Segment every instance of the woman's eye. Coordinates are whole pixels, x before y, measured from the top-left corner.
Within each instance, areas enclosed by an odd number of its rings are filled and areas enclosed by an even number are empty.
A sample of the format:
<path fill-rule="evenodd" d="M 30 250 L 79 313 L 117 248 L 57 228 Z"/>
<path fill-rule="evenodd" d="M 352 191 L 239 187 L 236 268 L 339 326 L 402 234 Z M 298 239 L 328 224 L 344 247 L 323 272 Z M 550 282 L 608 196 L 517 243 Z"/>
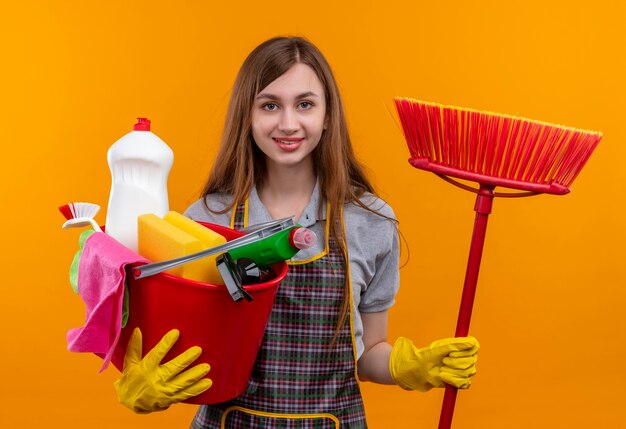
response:
<path fill-rule="evenodd" d="M 278 107 L 276 104 L 272 103 L 267 103 L 262 106 L 262 108 L 265 110 L 269 111 L 273 111 L 277 109 Z"/>
<path fill-rule="evenodd" d="M 299 104 L 299 108 L 304 109 L 310 109 L 312 107 L 312 103 L 311 103 L 307 101 L 304 101 Z"/>

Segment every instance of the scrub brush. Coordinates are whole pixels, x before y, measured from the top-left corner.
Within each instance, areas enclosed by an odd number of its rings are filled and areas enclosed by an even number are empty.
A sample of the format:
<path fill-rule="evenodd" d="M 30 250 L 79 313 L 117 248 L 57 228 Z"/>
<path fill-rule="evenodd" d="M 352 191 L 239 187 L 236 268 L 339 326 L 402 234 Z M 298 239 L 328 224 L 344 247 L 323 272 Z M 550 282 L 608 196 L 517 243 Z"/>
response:
<path fill-rule="evenodd" d="M 74 203 L 66 204 L 59 207 L 60 212 L 62 213 L 67 220 L 62 226 L 63 229 L 74 227 L 82 227 L 90 224 L 95 231 L 102 232 L 101 228 L 93 219 L 100 209 L 100 206 L 96 204 L 84 202 L 76 202 Z"/>

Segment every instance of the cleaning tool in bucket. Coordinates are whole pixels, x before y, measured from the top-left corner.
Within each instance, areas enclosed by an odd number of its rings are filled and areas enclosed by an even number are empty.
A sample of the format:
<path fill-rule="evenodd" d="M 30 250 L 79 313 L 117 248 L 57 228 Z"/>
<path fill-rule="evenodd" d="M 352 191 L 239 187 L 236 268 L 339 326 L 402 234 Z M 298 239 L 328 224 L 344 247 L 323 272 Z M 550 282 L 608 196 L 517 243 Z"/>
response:
<path fill-rule="evenodd" d="M 180 337 L 162 361 L 166 362 L 194 346 L 202 347 L 202 353 L 193 364 L 207 363 L 212 367 L 208 376 L 213 382 L 211 388 L 197 396 L 190 398 L 184 402 L 196 404 L 224 402 L 238 396 L 246 389 L 266 327 L 279 284 L 288 272 L 287 263 L 281 262 L 271 266 L 272 276 L 259 283 L 243 286 L 247 293 L 254 297 L 252 301 L 234 302 L 224 285 L 216 285 L 179 278 L 163 272 L 141 278 L 127 277 L 130 300 L 129 318 L 126 327 L 122 329 L 117 347 L 111 361 L 121 372 L 127 344 L 135 327 L 140 327 L 143 339 L 142 357 L 155 347 L 167 333 L 174 329 L 180 331 Z M 243 236 L 241 232 L 213 224 L 200 223 L 232 241 Z"/>
<path fill-rule="evenodd" d="M 270 265 L 290 259 L 299 251 L 310 247 L 315 244 L 316 236 L 314 232 L 306 228 L 297 225 L 283 230 L 263 239 L 231 249 L 228 252 L 231 257 L 236 260 L 243 258 L 252 260 L 261 268 L 266 268 Z"/>
<path fill-rule="evenodd" d="M 85 202 L 76 202 L 74 203 L 66 204 L 59 207 L 60 212 L 65 216 L 66 222 L 62 225 L 62 229 L 87 226 L 87 225 L 91 225 L 95 231 L 102 232 L 100 226 L 95 222 L 94 218 L 100 209 L 100 206 L 96 204 Z"/>
<path fill-rule="evenodd" d="M 174 154 L 164 141 L 150 131 L 151 123 L 148 118 L 139 118 L 132 131 L 122 137 L 109 148 L 107 157 L 112 179 L 106 219 L 106 233 L 135 252 L 138 250 L 137 243 L 137 217 L 142 214 L 153 213 L 159 216 L 164 216 L 169 209 L 167 186 L 168 176 L 173 163 Z"/>
<path fill-rule="evenodd" d="M 476 215 L 455 335 L 459 337 L 467 337 L 475 294 L 488 218 L 495 196 L 525 196 L 543 193 L 563 195 L 570 191 L 569 187 L 583 167 L 602 138 L 602 133 L 560 126 L 511 116 L 425 102 L 407 98 L 394 98 L 395 104 L 411 157 L 409 161 L 412 166 L 434 173 L 451 183 L 477 194 L 475 206 Z M 438 429 L 449 429 L 451 425 L 457 390 L 448 384 L 445 391 Z M 503 193 L 493 192 L 496 186 L 514 189 L 523 192 Z M 479 184 L 478 190 L 455 179 L 469 180 Z"/>
<path fill-rule="evenodd" d="M 217 246 L 195 253 L 181 257 L 136 267 L 133 273 L 135 278 L 138 279 L 160 273 L 175 267 L 198 259 L 217 254 L 246 245 L 261 241 L 276 234 L 294 227 L 293 221 L 291 217 L 269 222 L 262 227 L 232 240 L 224 244 Z M 274 252 L 270 249 L 268 249 L 269 256 L 274 256 Z M 268 240 L 272 242 L 273 238 Z"/>
<path fill-rule="evenodd" d="M 235 261 L 228 253 L 223 253 L 216 259 L 217 266 L 223 281 L 233 301 L 238 302 L 244 299 L 251 301 L 253 300 L 252 296 L 243 288 L 244 281 L 246 281 L 248 270 L 238 264 L 239 261 Z M 258 268 L 254 262 L 250 261 L 252 268 Z"/>
<path fill-rule="evenodd" d="M 217 267 L 228 290 L 235 301 L 245 299 L 251 302 L 252 298 L 242 286 L 246 283 L 255 283 L 262 279 L 266 274 L 271 265 L 290 259 L 299 251 L 310 247 L 315 244 L 316 236 L 314 232 L 301 226 L 294 226 L 259 240 L 232 249 L 219 256 L 217 260 Z"/>

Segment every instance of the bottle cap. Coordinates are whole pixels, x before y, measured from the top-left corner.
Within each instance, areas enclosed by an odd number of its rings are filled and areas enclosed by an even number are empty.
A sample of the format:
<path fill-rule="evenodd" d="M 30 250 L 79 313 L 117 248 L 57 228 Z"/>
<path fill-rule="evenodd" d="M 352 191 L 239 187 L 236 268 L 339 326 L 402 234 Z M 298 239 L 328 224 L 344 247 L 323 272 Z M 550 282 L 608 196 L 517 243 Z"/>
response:
<path fill-rule="evenodd" d="M 297 227 L 292 229 L 289 239 L 292 245 L 296 248 L 300 250 L 306 249 L 312 247 L 315 243 L 317 238 L 315 233 L 307 228 L 301 227 Z"/>
<path fill-rule="evenodd" d="M 150 129 L 151 121 L 147 118 L 137 118 L 137 123 L 134 125 L 133 130 L 136 131 L 150 131 Z"/>

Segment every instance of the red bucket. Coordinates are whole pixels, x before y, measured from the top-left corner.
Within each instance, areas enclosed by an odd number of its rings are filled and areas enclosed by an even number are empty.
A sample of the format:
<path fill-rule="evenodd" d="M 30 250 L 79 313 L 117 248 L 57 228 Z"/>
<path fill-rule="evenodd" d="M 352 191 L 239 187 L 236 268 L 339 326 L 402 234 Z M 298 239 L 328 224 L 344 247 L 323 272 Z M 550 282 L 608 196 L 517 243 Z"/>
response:
<path fill-rule="evenodd" d="M 191 366 L 205 362 L 212 366 L 208 376 L 214 382 L 209 390 L 184 402 L 195 404 L 209 404 L 223 402 L 234 398 L 244 392 L 252 371 L 279 284 L 288 272 L 287 264 L 283 262 L 272 266 L 275 277 L 267 282 L 243 287 L 253 297 L 252 301 L 233 301 L 225 286 L 209 284 L 185 279 L 162 273 L 135 280 L 131 275 L 127 276 L 130 295 L 129 316 L 127 325 L 122 329 L 120 338 L 112 359 L 113 365 L 122 371 L 125 351 L 131 334 L 135 327 L 140 327 L 143 339 L 143 356 L 152 349 L 169 330 L 177 328 L 180 332 L 180 338 L 162 361 L 166 362 L 193 346 L 200 346 L 203 352 Z M 229 240 L 239 237 L 242 233 L 222 226 L 199 222 L 203 225 L 219 233 Z"/>

